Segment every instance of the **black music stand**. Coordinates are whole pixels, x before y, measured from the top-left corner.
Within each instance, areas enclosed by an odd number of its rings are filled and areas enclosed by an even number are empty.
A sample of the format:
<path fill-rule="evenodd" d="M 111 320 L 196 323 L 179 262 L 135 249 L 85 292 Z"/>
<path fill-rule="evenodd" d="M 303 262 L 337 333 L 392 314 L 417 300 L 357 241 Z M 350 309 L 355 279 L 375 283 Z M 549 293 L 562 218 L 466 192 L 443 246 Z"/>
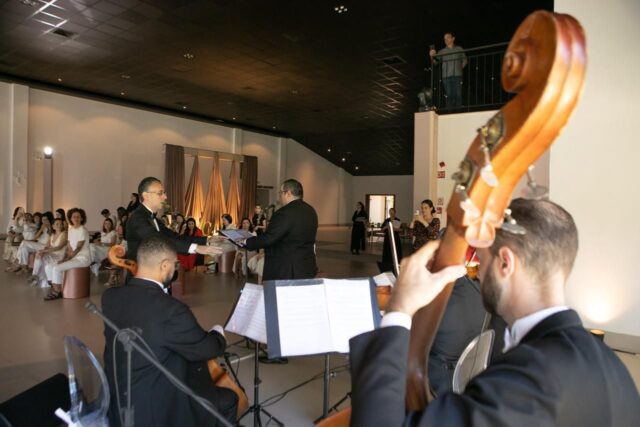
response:
<path fill-rule="evenodd" d="M 254 353 L 254 402 L 238 420 L 238 422 L 250 413 L 253 413 L 253 427 L 262 427 L 261 414 L 262 413 L 269 417 L 268 422 L 272 420 L 281 427 L 285 425 L 261 406 L 259 398 L 259 388 L 261 381 L 259 374 L 259 342 L 252 340 L 255 346 Z"/>

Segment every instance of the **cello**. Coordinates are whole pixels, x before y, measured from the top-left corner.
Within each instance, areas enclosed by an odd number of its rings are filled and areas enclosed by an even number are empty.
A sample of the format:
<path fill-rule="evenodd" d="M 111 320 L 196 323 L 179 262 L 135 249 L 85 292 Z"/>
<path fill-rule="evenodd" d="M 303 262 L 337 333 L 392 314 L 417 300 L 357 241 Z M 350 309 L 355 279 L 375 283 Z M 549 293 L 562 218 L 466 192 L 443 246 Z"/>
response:
<path fill-rule="evenodd" d="M 500 227 L 509 232 L 523 233 L 507 209 L 514 188 L 528 169 L 550 146 L 566 123 L 576 105 L 583 86 L 586 61 L 585 38 L 580 24 L 572 16 L 544 11 L 537 11 L 528 16 L 517 29 L 506 51 L 502 67 L 502 83 L 504 90 L 518 94 L 501 108 L 478 132 L 453 178 L 457 182 L 447 210 L 447 230 L 430 269 L 435 272 L 451 265 L 461 264 L 468 246 L 490 247 L 495 237 L 495 230 Z M 431 303 L 418 311 L 413 317 L 408 358 L 408 369 L 405 398 L 407 411 L 423 411 L 432 399 L 427 372 L 428 356 L 453 287 L 451 282 Z M 350 425 L 351 407 L 317 424 L 322 427 Z"/>
<path fill-rule="evenodd" d="M 207 361 L 208 370 L 211 378 L 216 386 L 226 388 L 231 390 L 238 396 L 238 403 L 236 421 L 248 410 L 249 406 L 248 399 L 244 391 L 227 372 L 226 369 L 219 365 L 214 358 Z M 114 265 L 128 270 L 134 276 L 137 269 L 137 265 L 135 261 L 130 260 L 123 258 L 126 251 L 124 247 L 120 245 L 113 245 L 108 252 L 109 261 Z"/>

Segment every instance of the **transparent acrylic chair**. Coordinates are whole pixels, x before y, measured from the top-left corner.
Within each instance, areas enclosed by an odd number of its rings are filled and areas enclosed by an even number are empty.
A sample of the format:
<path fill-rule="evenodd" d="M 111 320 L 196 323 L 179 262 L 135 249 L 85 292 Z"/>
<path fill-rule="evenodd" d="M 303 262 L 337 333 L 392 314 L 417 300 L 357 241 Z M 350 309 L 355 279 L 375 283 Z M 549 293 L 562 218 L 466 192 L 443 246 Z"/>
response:
<path fill-rule="evenodd" d="M 461 355 L 456 365 L 453 376 L 453 391 L 459 394 L 463 393 L 469 381 L 484 370 L 486 369 L 490 355 L 492 350 L 495 332 L 491 329 L 485 331 L 476 337 L 470 342 Z"/>
<path fill-rule="evenodd" d="M 73 336 L 64 336 L 65 355 L 67 360 L 71 406 L 68 415 L 73 426 L 82 427 L 108 427 L 107 414 L 109 406 L 109 388 L 105 374 L 98 360 L 82 341 Z"/>

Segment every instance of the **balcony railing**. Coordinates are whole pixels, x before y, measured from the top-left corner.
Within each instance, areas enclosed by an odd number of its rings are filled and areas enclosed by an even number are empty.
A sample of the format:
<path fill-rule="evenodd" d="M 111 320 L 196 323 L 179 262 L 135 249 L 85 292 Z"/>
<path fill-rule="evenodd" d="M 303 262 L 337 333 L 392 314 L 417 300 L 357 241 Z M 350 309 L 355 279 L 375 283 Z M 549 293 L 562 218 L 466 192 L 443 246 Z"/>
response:
<path fill-rule="evenodd" d="M 503 59 L 508 43 L 501 43 L 463 50 L 452 54 L 437 54 L 427 69 L 427 86 L 419 96 L 421 111 L 434 110 L 441 114 L 461 112 L 489 110 L 499 108 L 515 95 L 503 91 L 501 84 L 501 70 Z"/>

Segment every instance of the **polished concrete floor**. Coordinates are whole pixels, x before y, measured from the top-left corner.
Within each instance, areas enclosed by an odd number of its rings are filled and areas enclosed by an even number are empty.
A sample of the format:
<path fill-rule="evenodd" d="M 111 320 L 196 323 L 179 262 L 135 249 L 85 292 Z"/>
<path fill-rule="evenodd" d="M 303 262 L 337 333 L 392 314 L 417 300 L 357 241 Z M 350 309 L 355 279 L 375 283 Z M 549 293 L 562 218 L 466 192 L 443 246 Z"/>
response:
<path fill-rule="evenodd" d="M 32 386 L 58 372 L 66 372 L 63 345 L 64 335 L 73 335 L 84 341 L 100 360 L 104 346 L 102 322 L 83 307 L 87 299 L 44 302 L 42 298 L 46 291 L 26 285 L 24 277 L 5 272 L 3 267 L 0 272 L 0 284 L 2 291 L 0 302 L 0 381 L 0 402 Z M 321 376 L 324 366 L 324 357 L 292 357 L 287 365 L 260 365 L 261 384 L 259 397 L 261 402 L 278 395 L 295 386 L 310 381 L 266 408 L 270 413 L 289 426 L 311 425 L 323 412 L 323 384 Z M 207 275 L 200 273 L 189 273 L 187 293 L 179 298 L 191 307 L 201 325 L 206 329 L 215 324 L 224 324 L 244 283 L 228 274 Z M 349 253 L 349 229 L 337 227 L 322 227 L 318 234 L 318 263 L 321 271 L 331 278 L 372 276 L 378 273 L 375 261 L 381 258 L 381 243 L 373 243 L 365 254 L 357 256 Z M 239 368 L 239 377 L 248 394 L 249 400 L 253 403 L 253 352 L 240 343 L 229 347 L 230 352 L 238 354 L 232 358 L 232 365 Z M 333 373 L 330 382 L 330 403 L 338 402 L 349 390 L 350 378 L 346 370 L 347 358 L 342 355 L 332 355 L 330 361 Z M 640 385 L 640 360 L 638 355 L 618 353 L 631 371 L 636 383 Z M 105 276 L 102 272 L 99 279 L 92 278 L 90 299 L 99 306 Z M 240 342 L 239 337 L 227 333 L 228 343 Z M 252 420 L 244 419 L 242 425 L 252 425 Z"/>

